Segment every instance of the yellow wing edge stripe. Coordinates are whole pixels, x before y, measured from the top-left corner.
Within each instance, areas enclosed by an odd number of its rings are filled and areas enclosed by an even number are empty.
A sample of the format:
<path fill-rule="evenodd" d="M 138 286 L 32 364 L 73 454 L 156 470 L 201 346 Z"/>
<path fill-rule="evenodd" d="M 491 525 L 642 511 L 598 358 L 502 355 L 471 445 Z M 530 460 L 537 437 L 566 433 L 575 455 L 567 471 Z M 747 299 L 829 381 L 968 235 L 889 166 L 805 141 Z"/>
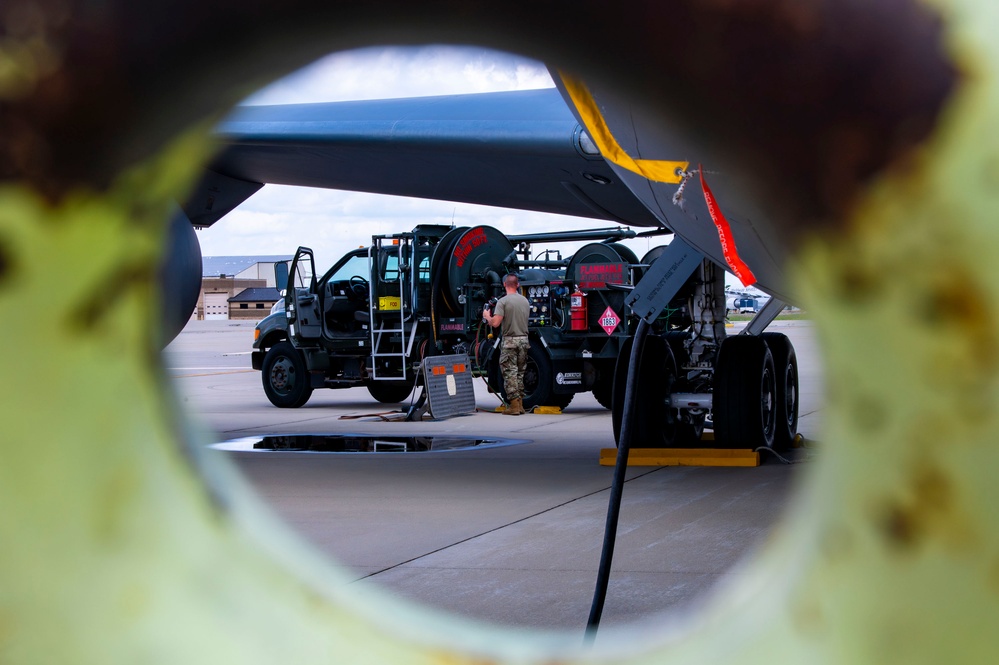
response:
<path fill-rule="evenodd" d="M 689 162 L 679 161 L 636 159 L 627 154 L 614 137 L 607 125 L 590 92 L 582 82 L 562 72 L 558 73 L 587 130 L 603 157 L 617 165 L 640 175 L 651 181 L 678 184 L 682 182 L 683 174 L 689 168 Z"/>

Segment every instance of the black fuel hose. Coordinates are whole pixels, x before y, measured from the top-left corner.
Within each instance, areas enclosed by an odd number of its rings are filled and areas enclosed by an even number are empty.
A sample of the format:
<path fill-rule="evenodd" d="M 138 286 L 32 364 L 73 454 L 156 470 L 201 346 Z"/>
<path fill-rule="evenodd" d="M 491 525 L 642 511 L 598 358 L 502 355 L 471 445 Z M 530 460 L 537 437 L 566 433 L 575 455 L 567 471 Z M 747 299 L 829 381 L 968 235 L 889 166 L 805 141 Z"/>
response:
<path fill-rule="evenodd" d="M 437 270 L 432 277 L 430 300 L 430 310 L 433 346 L 431 351 L 431 355 L 437 355 L 438 329 L 437 317 L 438 301 L 442 294 L 440 292 L 443 280 L 443 276 L 448 267 L 447 257 L 450 256 L 461 235 L 457 235 L 448 242 L 447 247 L 442 247 L 439 243 L 433 255 L 436 256 L 437 251 L 443 250 L 444 252 L 437 266 Z"/>
<path fill-rule="evenodd" d="M 616 461 L 608 505 L 604 537 L 597 579 L 584 639 L 585 644 L 592 644 L 598 629 L 607 592 L 617 531 L 618 522 L 629 453 L 634 427 L 634 414 L 637 395 L 636 385 L 642 350 L 650 325 L 642 318 L 635 332 L 629 362 Z"/>

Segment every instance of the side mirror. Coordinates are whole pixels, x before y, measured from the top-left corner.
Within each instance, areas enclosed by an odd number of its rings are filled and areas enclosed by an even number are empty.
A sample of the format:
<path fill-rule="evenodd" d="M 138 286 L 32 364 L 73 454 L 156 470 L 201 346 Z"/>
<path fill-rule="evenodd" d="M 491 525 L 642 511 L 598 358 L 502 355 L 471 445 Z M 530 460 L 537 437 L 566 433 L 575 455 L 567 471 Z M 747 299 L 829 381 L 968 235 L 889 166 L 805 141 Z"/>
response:
<path fill-rule="evenodd" d="M 274 263 L 275 287 L 279 292 L 283 292 L 287 287 L 288 282 L 289 270 L 287 262 L 281 261 Z"/>

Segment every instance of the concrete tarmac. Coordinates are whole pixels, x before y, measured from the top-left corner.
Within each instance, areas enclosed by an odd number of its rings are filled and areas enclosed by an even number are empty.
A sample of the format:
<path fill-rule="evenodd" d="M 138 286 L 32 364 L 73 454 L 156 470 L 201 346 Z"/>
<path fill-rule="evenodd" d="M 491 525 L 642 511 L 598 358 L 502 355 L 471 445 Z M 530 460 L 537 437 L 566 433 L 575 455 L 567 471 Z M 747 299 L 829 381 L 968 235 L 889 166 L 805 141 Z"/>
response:
<path fill-rule="evenodd" d="M 318 390 L 301 409 L 277 409 L 264 396 L 259 373 L 249 368 L 253 322 L 195 321 L 163 352 L 181 401 L 222 441 L 273 434 L 441 435 L 528 440 L 520 445 L 402 454 L 226 452 L 279 514 L 310 543 L 345 567 L 356 586 L 376 585 L 411 600 L 474 619 L 539 629 L 584 630 L 593 593 L 613 468 L 598 466 L 599 449 L 613 446 L 610 414 L 588 393 L 577 395 L 561 415 L 527 415 L 514 418 L 490 412 L 499 403 L 479 379 L 474 382 L 479 413 L 439 421 L 385 422 L 375 417 L 345 420 L 341 417 L 380 413 L 399 408 L 374 402 L 365 389 Z M 793 487 L 816 453 L 802 448 L 788 455 L 797 464 L 785 465 L 773 459 L 756 468 L 630 468 L 626 484 L 613 567 L 602 626 L 623 625 L 663 612 L 686 612 L 722 580 L 739 574 L 736 564 L 762 542 L 781 513 L 794 499 Z M 800 430 L 808 440 L 819 438 L 823 399 L 821 370 L 813 326 L 807 321 L 773 323 L 769 330 L 786 333 L 796 347 L 800 378 Z"/>

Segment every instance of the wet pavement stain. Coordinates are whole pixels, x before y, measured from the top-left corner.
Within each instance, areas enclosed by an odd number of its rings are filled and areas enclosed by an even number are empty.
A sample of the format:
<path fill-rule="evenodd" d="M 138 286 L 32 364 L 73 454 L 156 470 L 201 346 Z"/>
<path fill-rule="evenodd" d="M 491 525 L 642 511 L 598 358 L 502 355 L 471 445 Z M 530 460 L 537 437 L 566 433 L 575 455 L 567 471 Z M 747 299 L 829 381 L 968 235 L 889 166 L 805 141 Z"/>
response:
<path fill-rule="evenodd" d="M 281 434 L 244 438 L 216 444 L 212 447 L 233 451 L 280 452 L 364 453 L 403 453 L 469 450 L 479 448 L 513 445 L 529 442 L 525 440 L 491 438 L 471 438 L 451 436 L 388 436 L 341 434 Z"/>

